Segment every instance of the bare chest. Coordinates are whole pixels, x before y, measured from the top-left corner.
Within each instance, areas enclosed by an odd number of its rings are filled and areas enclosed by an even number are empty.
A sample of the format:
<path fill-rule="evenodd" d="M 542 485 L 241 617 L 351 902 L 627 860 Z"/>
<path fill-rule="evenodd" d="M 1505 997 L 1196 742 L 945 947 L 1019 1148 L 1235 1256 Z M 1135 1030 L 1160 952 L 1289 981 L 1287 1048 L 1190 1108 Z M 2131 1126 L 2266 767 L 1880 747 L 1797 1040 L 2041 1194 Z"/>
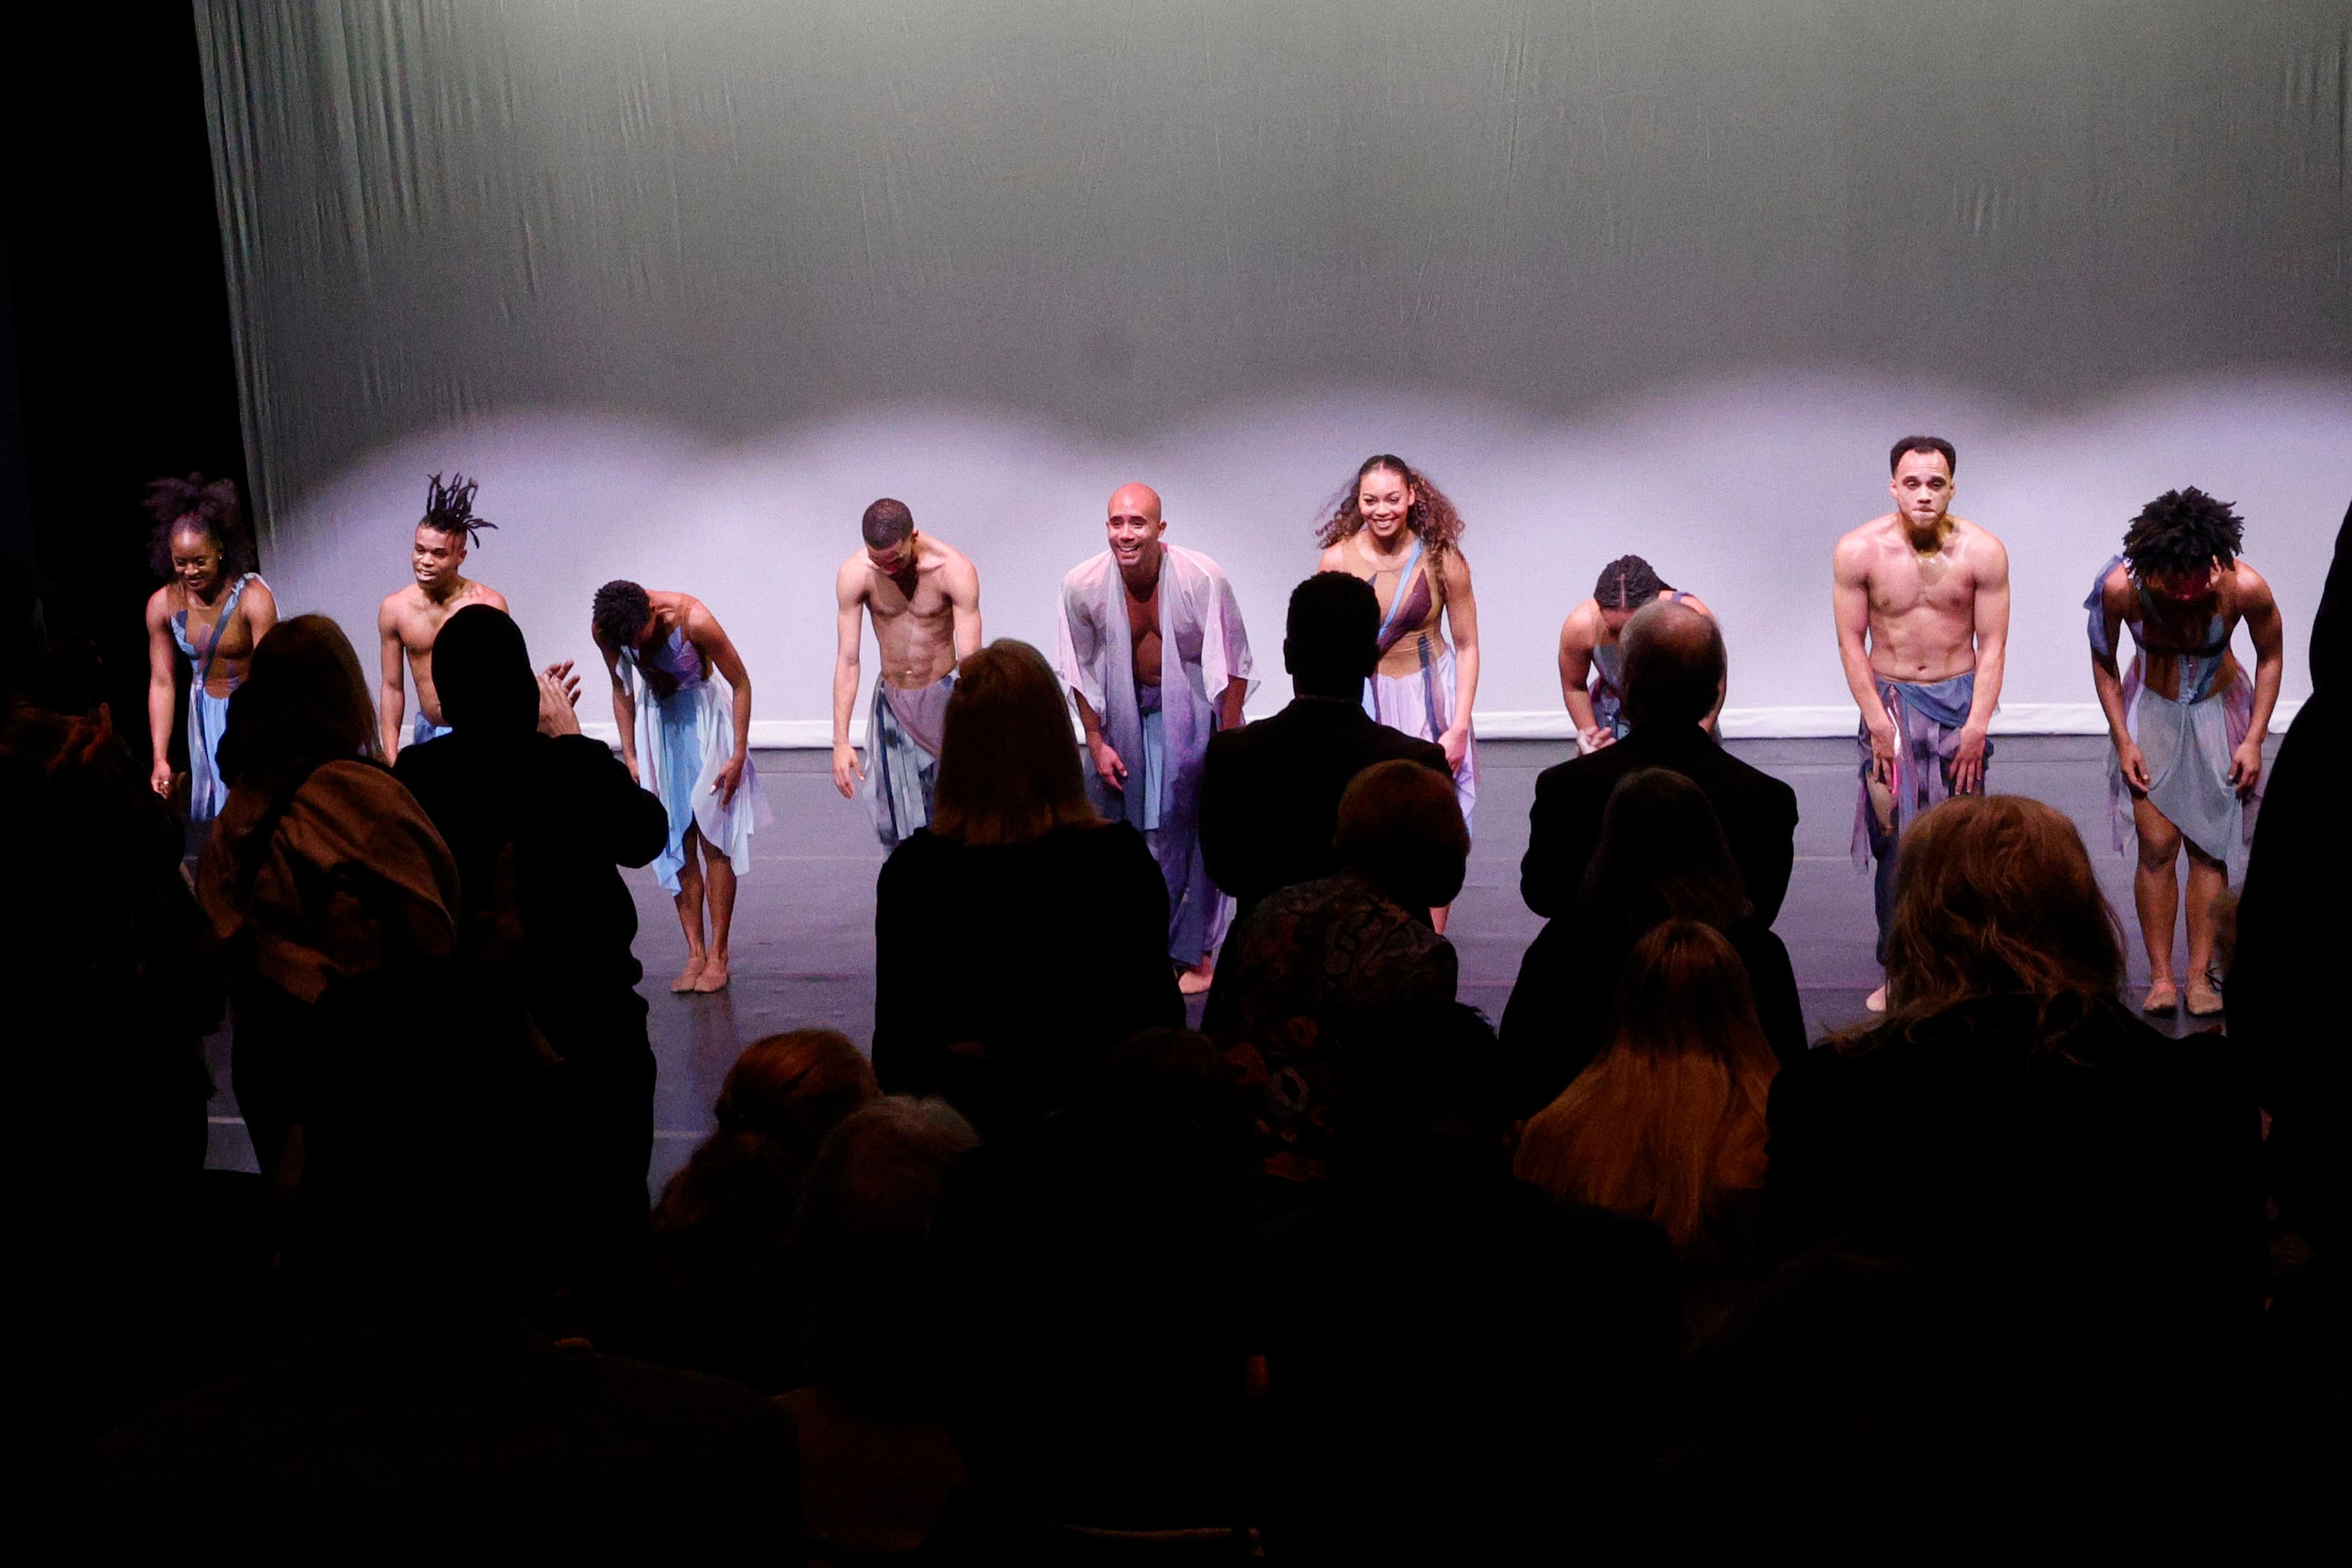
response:
<path fill-rule="evenodd" d="M 870 574 L 867 596 L 868 612 L 877 622 L 893 621 L 905 617 L 925 622 L 946 619 L 953 613 L 950 596 L 936 573 L 919 573 L 906 579 Z"/>
<path fill-rule="evenodd" d="M 405 650 L 414 660 L 428 657 L 444 625 L 459 610 L 482 601 L 479 595 L 469 591 L 444 603 L 426 600 L 420 595 L 404 602 L 398 619 L 398 631 Z"/>
<path fill-rule="evenodd" d="M 1970 616 L 1977 586 L 1975 572 L 1963 554 L 1950 549 L 1926 556 L 1897 542 L 1881 549 L 1874 560 L 1869 586 L 1871 609 L 1878 616 L 1897 620 L 1916 615 Z"/>

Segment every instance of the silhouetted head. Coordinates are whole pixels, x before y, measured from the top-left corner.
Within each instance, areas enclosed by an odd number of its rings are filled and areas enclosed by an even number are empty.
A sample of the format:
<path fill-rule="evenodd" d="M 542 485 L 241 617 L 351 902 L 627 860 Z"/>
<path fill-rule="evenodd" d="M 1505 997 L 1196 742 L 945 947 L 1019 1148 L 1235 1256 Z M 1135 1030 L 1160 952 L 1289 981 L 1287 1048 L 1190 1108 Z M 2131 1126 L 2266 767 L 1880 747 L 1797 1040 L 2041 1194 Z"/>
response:
<path fill-rule="evenodd" d="M 232 784 L 245 772 L 293 773 L 330 761 L 376 756 L 379 745 L 373 700 L 355 652 L 339 626 L 326 616 L 311 614 L 279 622 L 256 647 L 247 679 L 233 696 L 218 758 L 222 777 Z"/>
<path fill-rule="evenodd" d="M 1419 763 L 1395 758 L 1364 769 L 1349 783 L 1339 805 L 1333 848 L 1342 865 L 1365 876 L 1409 910 L 1444 908 L 1459 893 L 1465 875 L 1469 839 L 1451 776 Z"/>
<path fill-rule="evenodd" d="M 930 831 L 969 845 L 1029 842 L 1056 827 L 1100 821 L 1087 801 L 1069 703 L 1059 679 L 1036 648 L 1017 640 L 1001 639 L 962 661 L 946 710 Z"/>
<path fill-rule="evenodd" d="M 458 734 L 520 735 L 535 732 L 538 712 L 538 684 L 522 632 L 507 612 L 478 603 L 461 608 L 444 624 L 436 637 L 432 656 L 433 679 L 446 723 Z"/>
<path fill-rule="evenodd" d="M 1370 584 L 1347 572 L 1320 572 L 1297 585 L 1289 600 L 1284 647 L 1285 663 L 1297 694 L 1357 700 L 1379 659 L 1377 645 L 1381 616 L 1377 597 Z"/>
<path fill-rule="evenodd" d="M 1634 769 L 1619 780 L 1606 801 L 1599 839 L 1579 891 L 1581 904 L 1603 920 L 1618 923 L 1630 933 L 1639 933 L 1668 917 L 1703 921 L 1725 931 L 1753 910 L 1713 805 L 1696 783 L 1668 768 Z"/>
<path fill-rule="evenodd" d="M 1622 638 L 1623 712 L 1633 728 L 1647 724 L 1669 727 L 1701 724 L 1723 694 L 1727 665 L 1722 632 L 1713 618 L 1678 603 L 1653 603 L 1628 621 Z"/>

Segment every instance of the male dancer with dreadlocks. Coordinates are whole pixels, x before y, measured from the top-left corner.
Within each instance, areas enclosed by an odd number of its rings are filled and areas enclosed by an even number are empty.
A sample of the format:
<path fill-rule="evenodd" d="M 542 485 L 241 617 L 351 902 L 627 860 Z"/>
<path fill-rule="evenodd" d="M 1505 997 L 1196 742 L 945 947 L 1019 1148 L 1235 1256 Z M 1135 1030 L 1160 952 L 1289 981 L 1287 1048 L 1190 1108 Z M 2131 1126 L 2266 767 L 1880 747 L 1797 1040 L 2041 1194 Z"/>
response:
<path fill-rule="evenodd" d="M 1898 439 L 1890 452 L 1890 489 L 1896 509 L 1845 534 L 1834 549 L 1832 605 L 1842 664 L 1861 714 L 1858 797 L 1853 847 L 1858 863 L 1875 858 L 1874 896 L 1882 964 L 1895 898 L 1899 839 L 1912 818 L 1949 795 L 1981 793 L 1992 749 L 1987 736 L 2003 677 L 2010 601 L 2009 563 L 2004 546 L 1984 528 L 1948 511 L 1955 489 L 1956 451 L 1950 442 L 1930 435 Z M 1864 1004 L 1873 1012 L 1885 1008 L 1884 984 Z"/>
<path fill-rule="evenodd" d="M 471 511 L 478 483 L 455 474 L 446 486 L 437 473 L 430 478 L 427 507 L 415 531 L 412 560 L 415 583 L 385 597 L 379 609 L 378 626 L 381 644 L 380 736 L 385 761 L 394 760 L 404 741 L 402 723 L 404 709 L 404 668 L 415 685 L 418 710 L 406 743 L 421 743 L 448 733 L 431 675 L 432 648 L 443 624 L 460 608 L 478 603 L 509 613 L 509 604 L 498 591 L 462 574 L 462 564 L 481 530 L 498 526 Z"/>
<path fill-rule="evenodd" d="M 1644 558 L 1628 554 L 1610 563 L 1601 572 L 1592 597 L 1573 608 L 1563 623 L 1558 645 L 1558 664 L 1565 706 L 1576 723 L 1581 751 L 1589 753 L 1625 738 L 1631 730 L 1622 714 L 1622 633 L 1634 614 L 1653 602 L 1680 603 L 1713 619 L 1711 610 L 1695 595 L 1664 583 Z M 1709 712 L 1701 727 L 1714 733 L 1717 712 Z"/>
<path fill-rule="evenodd" d="M 2284 638 L 2280 615 L 2266 580 L 2238 554 L 2243 523 L 2228 504 L 2194 489 L 2168 491 L 2148 504 L 2128 526 L 2122 552 L 2106 563 L 2085 602 L 2095 687 L 2110 727 L 2115 760 L 2110 787 L 2115 847 L 2122 853 L 2124 802 L 2127 796 L 2138 852 L 2133 893 L 2153 979 L 2142 1008 L 2169 1014 L 2180 1005 L 2172 965 L 2174 926 L 2180 901 L 2174 865 L 2187 845 L 2188 1009 L 2198 1017 L 2221 1014 L 2223 1001 L 2211 974 L 2215 903 L 2229 880 L 2242 874 L 2259 803 L 2263 743 L 2283 679 Z M 2241 619 L 2250 632 L 2258 663 L 2251 682 L 2229 646 Z M 2137 650 L 2127 671 L 2118 670 L 2118 631 L 2128 624 Z"/>

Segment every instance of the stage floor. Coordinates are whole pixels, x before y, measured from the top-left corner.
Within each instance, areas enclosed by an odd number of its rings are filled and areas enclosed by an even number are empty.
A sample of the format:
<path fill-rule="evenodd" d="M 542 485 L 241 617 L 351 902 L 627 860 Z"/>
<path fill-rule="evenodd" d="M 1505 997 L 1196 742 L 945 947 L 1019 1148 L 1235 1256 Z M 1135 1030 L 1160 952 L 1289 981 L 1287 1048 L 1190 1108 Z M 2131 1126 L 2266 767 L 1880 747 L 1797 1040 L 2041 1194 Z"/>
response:
<path fill-rule="evenodd" d="M 740 881 L 730 990 L 710 996 L 671 996 L 665 987 L 685 961 L 685 943 L 669 900 L 647 872 L 627 873 L 640 912 L 639 942 L 658 1069 L 653 1184 L 656 1191 L 711 1126 L 711 1103 L 740 1046 L 768 1034 L 803 1026 L 834 1026 L 865 1046 L 872 1026 L 874 883 L 881 859 L 865 803 L 842 800 L 831 785 L 829 752 L 803 750 L 757 753 L 776 822 L 755 842 L 756 867 Z M 1849 854 L 1854 810 L 1854 745 L 1846 740 L 1735 741 L 1729 749 L 1795 787 L 1801 809 L 1793 879 L 1776 927 L 1790 952 L 1810 1023 L 1817 1033 L 1861 1020 L 1863 998 L 1878 984 L 1869 880 Z M 1570 754 L 1568 742 L 1495 742 L 1480 746 L 1480 794 L 1468 879 L 1448 929 L 1461 956 L 1461 997 L 1499 1019 L 1522 954 L 1542 923 L 1518 900 L 1517 876 L 1537 773 Z M 2111 850 L 2105 737 L 2000 737 L 1990 779 L 1997 791 L 2032 795 L 2065 811 L 2079 825 L 2126 930 L 2134 987 L 2147 983 L 2130 899 L 2130 859 Z M 226 1029 L 210 1043 L 216 1079 L 210 1163 L 252 1170 L 252 1153 L 229 1091 Z"/>

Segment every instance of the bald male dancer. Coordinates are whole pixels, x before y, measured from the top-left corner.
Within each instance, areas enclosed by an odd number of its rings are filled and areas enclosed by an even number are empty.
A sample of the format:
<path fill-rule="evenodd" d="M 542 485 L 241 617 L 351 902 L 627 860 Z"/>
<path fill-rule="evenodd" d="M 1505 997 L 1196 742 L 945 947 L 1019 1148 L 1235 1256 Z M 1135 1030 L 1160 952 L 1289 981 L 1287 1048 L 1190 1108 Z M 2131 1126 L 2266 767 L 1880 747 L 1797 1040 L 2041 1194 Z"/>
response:
<path fill-rule="evenodd" d="M 1989 531 L 1948 510 L 1955 489 L 1956 452 L 1950 441 L 1928 435 L 1898 439 L 1890 452 L 1890 488 L 1896 508 L 1843 536 L 1834 552 L 1832 603 L 1842 664 L 1861 714 L 1858 804 L 1853 846 L 1858 865 L 1874 858 L 1878 961 L 1884 966 L 1900 837 L 1913 817 L 1950 795 L 1981 793 L 1992 749 L 1987 735 L 2002 680 L 2010 599 L 2006 549 Z M 1864 1004 L 1871 1011 L 1883 1011 L 1888 999 L 1883 984 Z"/>
<path fill-rule="evenodd" d="M 432 677 L 432 650 L 441 627 L 458 609 L 478 603 L 508 614 L 509 603 L 498 590 L 463 574 L 463 564 L 480 531 L 498 527 L 471 510 L 478 483 L 457 473 L 446 486 L 438 473 L 429 479 L 427 508 L 415 529 L 412 551 L 413 583 L 383 598 L 377 621 L 381 648 L 380 737 L 384 761 L 393 762 L 403 744 L 421 743 L 448 733 Z M 405 707 L 404 675 L 415 687 L 417 706 L 413 730 L 404 737 L 402 722 Z"/>
<path fill-rule="evenodd" d="M 887 497 L 866 508 L 860 525 L 865 546 L 844 562 L 836 575 L 837 647 L 833 713 L 833 777 L 843 798 L 853 798 L 862 783 L 870 800 L 878 840 L 887 850 L 929 823 L 947 704 L 959 662 L 982 645 L 978 573 L 968 559 L 947 543 L 917 530 L 909 508 Z M 872 695 L 864 759 L 850 743 L 849 725 L 859 686 L 863 621 L 870 616 L 881 663 Z"/>
<path fill-rule="evenodd" d="M 1252 658 L 1237 602 L 1221 568 L 1206 555 L 1167 544 L 1161 499 L 1149 486 L 1129 483 L 1113 493 L 1106 511 L 1107 549 L 1072 570 L 1064 580 L 1056 665 L 1083 725 L 1088 754 L 1087 790 L 1097 812 L 1141 830 L 1162 871 L 1170 896 L 1170 954 L 1186 994 L 1204 993 L 1213 980 L 1213 954 L 1232 910 L 1208 876 L 1197 833 L 1200 783 L 1209 739 L 1217 730 L 1238 728 L 1251 683 Z"/>

